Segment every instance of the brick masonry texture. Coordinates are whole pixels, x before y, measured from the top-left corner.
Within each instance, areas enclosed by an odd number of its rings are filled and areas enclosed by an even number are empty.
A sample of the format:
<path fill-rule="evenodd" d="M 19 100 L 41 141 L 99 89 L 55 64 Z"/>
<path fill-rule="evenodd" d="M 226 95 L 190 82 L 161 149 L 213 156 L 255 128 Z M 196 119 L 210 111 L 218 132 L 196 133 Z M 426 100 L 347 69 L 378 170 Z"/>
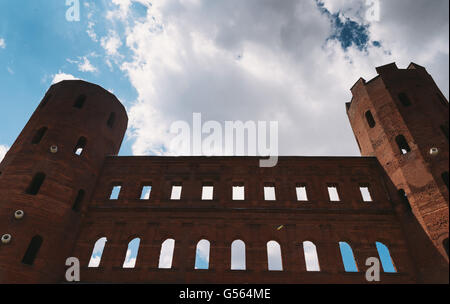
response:
<path fill-rule="evenodd" d="M 353 99 L 347 106 L 347 113 L 364 157 L 281 157 L 275 168 L 259 168 L 259 157 L 117 157 L 128 123 L 125 109 L 113 95 L 98 86 L 81 81 L 63 81 L 51 87 L 0 165 L 0 235 L 9 234 L 13 237 L 8 244 L 0 244 L 0 283 L 64 283 L 65 258 L 73 256 L 80 259 L 82 282 L 97 283 L 365 283 L 366 258 L 379 256 L 375 245 L 378 241 L 388 246 L 397 273 L 381 273 L 381 283 L 448 283 L 448 256 L 443 245 L 448 236 L 448 188 L 442 180 L 442 173 L 448 170 L 448 141 L 439 127 L 448 125 L 448 103 L 444 104 L 437 94 L 442 94 L 424 68 L 414 64 L 404 71 L 391 64 L 378 69 L 379 76 L 369 82 L 360 79 L 352 89 Z M 238 239 L 244 241 L 246 248 L 246 271 L 231 270 L 231 243 Z M 283 271 L 268 271 L 266 244 L 272 240 L 277 241 L 281 247 Z M 194 270 L 196 245 L 202 238 L 210 241 L 209 270 Z M 315 243 L 321 272 L 307 272 L 303 248 L 304 240 Z M 168 238 L 176 240 L 171 269 L 158 269 L 161 244 Z M 345 272 L 339 247 L 341 241 L 351 245 L 359 271 L 355 273 Z M 135 268 L 122 268 L 129 241 L 137 237 L 141 239 Z M 98 267 L 88 267 L 95 242 L 102 237 L 108 238 Z M 43 240 L 32 264 L 23 263 L 23 258 L 32 238 L 37 235 Z M 405 136 L 412 150 L 403 156 L 394 140 L 399 131 Z M 37 173 L 43 173 L 45 178 L 36 195 L 25 192 Z M 237 184 L 245 186 L 245 200 L 237 201 L 232 200 L 232 187 Z M 211 201 L 201 200 L 201 193 L 203 184 L 214 185 L 214 195 Z M 264 200 L 264 186 L 269 184 L 275 187 L 276 201 Z M 308 202 L 297 201 L 296 185 L 306 185 Z M 173 183 L 183 186 L 180 200 L 169 200 Z M 331 202 L 327 190 L 328 185 L 337 186 L 340 202 Z M 412 103 L 411 107 L 403 108 L 396 96 L 405 91 Z M 364 202 L 360 190 L 361 185 L 369 188 L 373 202 Z M 139 199 L 144 185 L 152 185 L 150 200 Z M 118 184 L 122 187 L 117 200 L 110 200 L 111 189 Z M 374 129 L 368 126 L 365 113 L 370 110 L 376 123 Z M 86 139 L 81 156 L 74 153 L 80 138 Z M 25 214 L 21 220 L 14 217 L 15 210 L 23 210 Z M 429 154 L 430 147 L 440 148 L 437 157 Z M 399 189 L 405 189 L 409 203 L 399 193 Z M 73 208 L 81 189 L 84 195 Z M 50 152 L 51 146 L 57 146 L 57 153 Z M 47 128 L 43 136 L 37 131 Z"/>

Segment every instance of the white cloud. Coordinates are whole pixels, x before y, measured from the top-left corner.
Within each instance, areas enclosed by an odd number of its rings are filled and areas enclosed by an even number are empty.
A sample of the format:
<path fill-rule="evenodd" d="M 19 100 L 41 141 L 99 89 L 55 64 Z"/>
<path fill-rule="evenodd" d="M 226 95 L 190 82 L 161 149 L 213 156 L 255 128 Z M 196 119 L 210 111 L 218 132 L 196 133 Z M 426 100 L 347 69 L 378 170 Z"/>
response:
<path fill-rule="evenodd" d="M 83 72 L 96 72 L 98 71 L 96 67 L 94 67 L 86 56 L 84 56 L 78 66 L 79 70 Z"/>
<path fill-rule="evenodd" d="M 126 253 L 125 262 L 124 260 L 123 268 L 134 268 L 136 263 L 136 257 L 131 257 L 131 251 L 129 248 Z"/>
<path fill-rule="evenodd" d="M 368 79 L 376 75 L 375 67 L 395 61 L 403 69 L 412 61 L 425 65 L 448 97 L 448 1 L 402 0 L 381 2 L 381 22 L 372 22 L 368 28 L 372 39 L 381 42 L 382 48 L 368 45 L 365 52 L 353 46 L 344 51 L 339 41 L 327 40 L 333 31 L 329 17 L 321 13 L 314 1 L 244 1 L 230 0 L 206 5 L 204 1 L 181 1 L 169 0 L 155 3 L 148 9 L 146 18 L 135 21 L 131 7 L 134 2 L 142 3 L 147 1 L 117 0 L 109 15 L 116 29 L 101 39 L 101 45 L 114 60 L 108 62 L 117 64 L 123 70 L 138 93 L 138 98 L 129 108 L 130 127 L 127 135 L 134 139 L 133 154 L 174 154 L 169 148 L 172 136 L 169 132 L 169 125 L 176 120 L 191 122 L 193 112 L 201 112 L 205 120 L 279 121 L 279 150 L 281 155 L 360 155 L 345 112 L 345 103 L 351 100 L 350 87 L 361 77 Z M 342 15 L 367 24 L 363 19 L 365 0 L 325 1 L 325 6 L 333 13 L 340 11 Z"/>
<path fill-rule="evenodd" d="M 61 72 L 56 73 L 58 74 L 53 75 L 52 85 L 53 84 L 54 84 L 64 80 L 75 80 L 80 79 L 70 74 L 68 74 Z"/>
<path fill-rule="evenodd" d="M 2 38 L 0 38 L 0 48 L 5 49 L 6 47 L 6 43 L 4 39 Z"/>
<path fill-rule="evenodd" d="M 8 151 L 9 149 L 9 147 L 5 145 L 0 145 L 0 162 L 1 162 Z"/>

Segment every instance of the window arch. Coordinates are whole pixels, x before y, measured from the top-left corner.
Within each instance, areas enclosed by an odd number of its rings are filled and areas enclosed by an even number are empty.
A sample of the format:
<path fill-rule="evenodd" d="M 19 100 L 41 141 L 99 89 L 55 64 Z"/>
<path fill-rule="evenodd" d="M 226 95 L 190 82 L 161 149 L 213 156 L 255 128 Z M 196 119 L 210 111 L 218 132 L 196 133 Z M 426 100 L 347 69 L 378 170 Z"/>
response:
<path fill-rule="evenodd" d="M 395 139 L 396 142 L 400 151 L 402 154 L 406 154 L 412 151 L 406 139 L 403 135 L 398 135 Z"/>
<path fill-rule="evenodd" d="M 372 114 L 370 110 L 365 113 L 366 120 L 370 128 L 374 128 L 376 124 L 376 123 Z"/>
<path fill-rule="evenodd" d="M 123 265 L 123 268 L 134 268 L 135 266 L 138 254 L 140 242 L 140 238 L 135 238 L 129 242 L 125 258 Z"/>
<path fill-rule="evenodd" d="M 73 151 L 75 155 L 81 156 L 83 153 L 87 143 L 87 139 L 84 137 L 80 137 Z"/>
<path fill-rule="evenodd" d="M 26 193 L 32 195 L 37 195 L 46 177 L 45 173 L 39 172 L 37 173 L 36 173 L 29 185 L 27 189 L 26 188 Z"/>
<path fill-rule="evenodd" d="M 412 105 L 412 104 L 409 98 L 406 93 L 405 93 L 401 92 L 403 93 L 398 94 L 398 97 L 403 106 L 408 107 Z"/>
<path fill-rule="evenodd" d="M 320 271 L 320 267 L 317 253 L 317 249 L 314 243 L 310 241 L 304 241 L 303 243 L 303 247 L 306 266 L 307 271 L 312 272 L 316 272 Z"/>
<path fill-rule="evenodd" d="M 231 270 L 245 270 L 246 268 L 246 247 L 245 243 L 241 240 L 234 240 L 231 245 Z"/>
<path fill-rule="evenodd" d="M 86 95 L 82 95 L 84 94 L 80 95 L 79 95 L 75 101 L 73 107 L 80 109 L 83 107 L 87 98 Z"/>
<path fill-rule="evenodd" d="M 48 129 L 47 127 L 43 127 L 36 131 L 36 132 L 32 139 L 32 144 L 39 144 L 44 136 Z"/>
<path fill-rule="evenodd" d="M 22 263 L 25 264 L 29 265 L 33 265 L 36 257 L 41 247 L 43 240 L 43 238 L 39 235 L 35 235 L 32 239 L 22 260 Z"/>
<path fill-rule="evenodd" d="M 396 268 L 390 254 L 389 250 L 387 246 L 380 242 L 376 242 L 376 245 L 377 249 L 382 265 L 384 272 L 389 273 L 397 273 Z"/>
<path fill-rule="evenodd" d="M 99 267 L 104 249 L 107 239 L 106 237 L 100 237 L 96 242 L 93 249 L 90 260 L 88 266 L 90 268 L 94 268 Z"/>
<path fill-rule="evenodd" d="M 345 271 L 348 272 L 358 272 L 358 268 L 354 256 L 353 251 L 350 245 L 346 242 L 339 242 L 340 249 Z"/>
<path fill-rule="evenodd" d="M 167 239 L 162 243 L 159 260 L 159 264 L 158 268 L 167 269 L 168 269 L 172 268 L 173 254 L 174 253 L 175 241 L 174 239 Z"/>
<path fill-rule="evenodd" d="M 83 190 L 79 190 L 76 197 L 73 205 L 72 208 L 74 211 L 79 212 L 81 210 L 81 206 L 85 195 L 85 191 Z"/>
<path fill-rule="evenodd" d="M 209 269 L 210 248 L 210 243 L 208 240 L 202 239 L 197 243 L 196 250 L 195 269 Z"/>
<path fill-rule="evenodd" d="M 267 244 L 268 265 L 268 270 L 271 271 L 281 271 L 283 270 L 282 261 L 281 248 L 278 242 L 274 241 L 269 241 Z"/>

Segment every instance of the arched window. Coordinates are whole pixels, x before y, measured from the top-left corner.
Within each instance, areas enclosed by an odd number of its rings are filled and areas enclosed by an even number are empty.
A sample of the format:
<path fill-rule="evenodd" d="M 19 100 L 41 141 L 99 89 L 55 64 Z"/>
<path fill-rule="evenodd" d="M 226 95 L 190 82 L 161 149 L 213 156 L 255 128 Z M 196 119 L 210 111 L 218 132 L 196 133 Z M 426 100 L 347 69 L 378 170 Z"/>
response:
<path fill-rule="evenodd" d="M 92 252 L 91 257 L 89 262 L 88 267 L 93 268 L 99 267 L 104 249 L 107 239 L 106 237 L 101 237 L 103 238 L 98 239 L 95 244 Z"/>
<path fill-rule="evenodd" d="M 303 244 L 304 254 L 306 266 L 307 271 L 316 272 L 320 271 L 320 267 L 317 252 L 316 246 L 310 241 L 304 241 Z"/>
<path fill-rule="evenodd" d="M 107 126 L 110 128 L 113 128 L 115 121 L 115 114 L 116 113 L 112 112 L 109 117 L 107 122 Z"/>
<path fill-rule="evenodd" d="M 39 144 L 44 136 L 48 129 L 47 127 L 42 127 L 37 131 L 33 137 L 32 142 L 32 144 Z"/>
<path fill-rule="evenodd" d="M 87 143 L 87 139 L 84 137 L 80 137 L 73 151 L 76 155 L 81 156 L 85 148 Z"/>
<path fill-rule="evenodd" d="M 370 110 L 366 112 L 365 115 L 367 122 L 370 128 L 374 128 L 376 124 L 376 123 Z"/>
<path fill-rule="evenodd" d="M 448 142 L 449 139 L 449 127 L 446 125 L 442 125 L 440 126 L 442 133 L 443 131 L 443 133 L 446 138 Z"/>
<path fill-rule="evenodd" d="M 449 188 L 449 172 L 443 172 L 441 176 L 443 181 L 447 188 L 448 190 Z"/>
<path fill-rule="evenodd" d="M 42 237 L 38 235 L 37 235 L 32 238 L 32 239 L 22 260 L 22 263 L 25 264 L 29 265 L 33 265 L 35 259 L 39 251 L 43 241 Z"/>
<path fill-rule="evenodd" d="M 123 268 L 134 268 L 135 266 L 139 248 L 140 242 L 140 238 L 135 238 L 129 242 L 125 258 L 123 265 Z"/>
<path fill-rule="evenodd" d="M 447 254 L 448 257 L 449 255 L 449 238 L 446 238 L 443 242 L 443 246 Z"/>
<path fill-rule="evenodd" d="M 245 270 L 246 268 L 246 247 L 245 243 L 241 240 L 236 240 L 232 242 L 231 247 L 231 269 L 234 270 Z"/>
<path fill-rule="evenodd" d="M 377 249 L 382 265 L 384 272 L 389 273 L 395 273 L 397 272 L 393 261 L 390 254 L 389 250 L 385 244 L 378 242 L 376 242 L 376 245 Z"/>
<path fill-rule="evenodd" d="M 75 101 L 73 107 L 80 109 L 83 107 L 87 97 L 84 95 L 80 95 Z"/>
<path fill-rule="evenodd" d="M 268 270 L 271 271 L 281 271 L 283 270 L 282 261 L 281 248 L 278 242 L 274 241 L 269 241 L 267 244 L 268 265 Z"/>
<path fill-rule="evenodd" d="M 173 253 L 174 253 L 175 240 L 173 239 L 167 239 L 162 243 L 159 260 L 159 266 L 157 267 L 164 269 L 168 269 L 172 268 Z"/>
<path fill-rule="evenodd" d="M 403 135 L 398 135 L 395 140 L 398 146 L 401 153 L 403 154 L 407 154 L 407 153 L 411 152 L 411 149 L 406 139 Z"/>
<path fill-rule="evenodd" d="M 358 268 L 353 253 L 352 249 L 348 243 L 344 242 L 339 242 L 340 249 L 343 262 L 344 266 L 346 272 L 358 272 Z"/>
<path fill-rule="evenodd" d="M 72 207 L 73 210 L 77 212 L 79 212 L 81 210 L 81 206 L 85 195 L 85 191 L 83 190 L 79 190 L 74 203 Z"/>
<path fill-rule="evenodd" d="M 210 247 L 210 243 L 208 240 L 202 239 L 197 244 L 196 250 L 195 269 L 209 269 L 209 265 Z"/>
<path fill-rule="evenodd" d="M 400 93 L 398 96 L 399 99 L 403 106 L 408 107 L 412 105 L 412 104 L 409 98 L 406 94 L 407 93 Z"/>
<path fill-rule="evenodd" d="M 38 173 L 36 173 L 31 182 L 26 190 L 26 193 L 32 195 L 37 195 L 46 177 L 44 173 L 40 172 Z"/>

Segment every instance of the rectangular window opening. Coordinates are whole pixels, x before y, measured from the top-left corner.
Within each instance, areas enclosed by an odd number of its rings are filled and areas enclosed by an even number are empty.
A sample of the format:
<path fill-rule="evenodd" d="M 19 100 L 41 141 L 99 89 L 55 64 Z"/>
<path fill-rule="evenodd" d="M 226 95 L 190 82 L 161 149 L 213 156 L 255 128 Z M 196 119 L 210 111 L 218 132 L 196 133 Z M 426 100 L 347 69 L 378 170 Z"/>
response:
<path fill-rule="evenodd" d="M 214 188 L 213 184 L 209 183 L 204 183 L 202 189 L 202 200 L 213 200 Z"/>
<path fill-rule="evenodd" d="M 373 200 L 371 196 L 370 191 L 368 186 L 360 186 L 360 191 L 364 202 L 372 202 Z"/>
<path fill-rule="evenodd" d="M 172 183 L 172 188 L 171 195 L 170 199 L 173 200 L 179 200 L 181 199 L 182 185 L 181 183 L 174 183 L 173 185 Z"/>
<path fill-rule="evenodd" d="M 306 189 L 306 185 L 300 184 L 299 183 L 296 187 L 297 201 L 308 201 L 307 193 Z"/>
<path fill-rule="evenodd" d="M 149 200 L 150 198 L 152 187 L 151 185 L 146 185 L 142 186 L 142 188 L 140 200 Z"/>
<path fill-rule="evenodd" d="M 338 189 L 337 185 L 328 185 L 328 190 L 329 198 L 331 202 L 338 202 L 340 201 L 339 192 L 338 194 Z"/>
<path fill-rule="evenodd" d="M 275 185 L 271 184 L 266 184 L 264 187 L 264 199 L 267 201 L 276 201 Z"/>
<path fill-rule="evenodd" d="M 235 184 L 233 185 L 232 194 L 232 199 L 237 201 L 246 199 L 245 198 L 245 189 L 244 184 L 242 184 L 238 183 L 240 184 Z"/>
<path fill-rule="evenodd" d="M 118 200 L 121 190 L 122 186 L 120 185 L 117 185 L 113 186 L 110 196 L 110 200 Z"/>

